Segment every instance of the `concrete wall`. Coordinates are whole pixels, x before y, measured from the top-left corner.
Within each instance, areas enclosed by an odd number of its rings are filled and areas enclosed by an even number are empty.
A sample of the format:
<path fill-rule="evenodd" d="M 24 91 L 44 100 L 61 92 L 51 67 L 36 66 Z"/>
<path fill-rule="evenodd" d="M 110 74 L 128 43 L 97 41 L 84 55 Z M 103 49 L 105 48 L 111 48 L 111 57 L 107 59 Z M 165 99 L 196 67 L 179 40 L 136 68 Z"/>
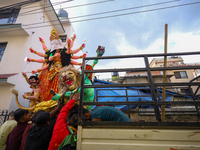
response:
<path fill-rule="evenodd" d="M 12 101 L 10 101 L 13 95 L 12 94 L 10 91 L 11 88 L 14 88 L 14 85 L 9 84 L 11 85 L 0 83 L 0 96 L 1 94 L 0 99 L 0 110 L 8 110 L 8 109 L 10 105 L 10 102 Z"/>

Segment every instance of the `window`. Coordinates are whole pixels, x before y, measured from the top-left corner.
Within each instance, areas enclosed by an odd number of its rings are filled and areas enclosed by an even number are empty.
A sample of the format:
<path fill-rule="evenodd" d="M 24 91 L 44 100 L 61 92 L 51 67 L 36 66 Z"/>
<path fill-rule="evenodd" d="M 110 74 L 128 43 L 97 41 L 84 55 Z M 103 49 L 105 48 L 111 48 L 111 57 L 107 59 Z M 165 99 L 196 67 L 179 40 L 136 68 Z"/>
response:
<path fill-rule="evenodd" d="M 0 43 L 0 62 L 2 58 L 6 47 L 7 43 Z"/>
<path fill-rule="evenodd" d="M 189 89 L 180 89 L 181 91 L 181 93 L 190 94 L 191 94 Z"/>
<path fill-rule="evenodd" d="M 68 35 L 59 35 L 59 36 L 62 41 L 62 42 L 66 42 L 67 36 Z"/>
<path fill-rule="evenodd" d="M 6 9 L 0 12 L 0 24 L 15 23 L 18 16 L 19 12 L 20 9 L 14 8 L 8 8 L 10 9 Z"/>
<path fill-rule="evenodd" d="M 178 79 L 184 78 L 188 78 L 187 75 L 186 71 L 182 71 L 178 72 L 174 72 L 175 78 Z"/>

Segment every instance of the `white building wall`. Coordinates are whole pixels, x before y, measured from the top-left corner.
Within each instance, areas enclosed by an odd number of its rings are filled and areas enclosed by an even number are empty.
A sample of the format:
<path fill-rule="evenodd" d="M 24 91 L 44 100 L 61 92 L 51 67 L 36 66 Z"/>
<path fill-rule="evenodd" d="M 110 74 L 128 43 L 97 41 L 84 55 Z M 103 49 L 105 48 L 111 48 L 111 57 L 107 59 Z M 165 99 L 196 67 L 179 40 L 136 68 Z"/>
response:
<path fill-rule="evenodd" d="M 50 41 L 49 39 L 51 30 L 54 28 L 53 24 L 44 11 L 41 7 L 42 2 L 37 2 L 37 3 L 30 5 L 21 8 L 18 18 L 17 17 L 16 23 L 21 23 L 23 28 L 28 34 L 28 36 L 10 36 L 5 38 L 0 37 L 0 42 L 8 42 L 5 52 L 3 56 L 2 62 L 0 62 L 0 74 L 7 74 L 18 73 L 13 76 L 8 78 L 8 84 L 5 90 L 0 90 L 0 95 L 6 92 L 5 96 L 1 96 L 0 100 L 0 104 L 3 104 L 1 109 L 9 109 L 9 112 L 18 109 L 18 107 L 15 101 L 15 96 L 10 92 L 10 88 L 11 84 L 16 90 L 18 90 L 19 94 L 18 98 L 20 103 L 25 107 L 29 107 L 29 102 L 27 99 L 23 99 L 22 95 L 26 92 L 30 92 L 31 90 L 23 77 L 21 73 L 25 69 L 27 62 L 24 61 L 24 58 L 27 57 L 35 59 L 41 59 L 41 57 L 31 53 L 29 50 L 30 47 L 39 52 L 43 52 L 42 45 L 39 40 L 39 37 L 43 38 L 48 48 L 50 49 Z M 30 72 L 37 69 L 41 68 L 43 64 L 32 62 L 28 64 L 26 71 L 28 77 L 32 75 Z M 64 26 L 66 33 L 69 38 L 74 32 L 74 28 L 70 25 Z M 34 9 L 38 9 L 37 13 L 29 15 L 20 15 L 21 14 L 29 10 Z M 80 47 L 78 40 L 76 39 L 74 43 L 73 49 Z M 39 22 L 42 22 L 45 17 L 45 23 L 35 24 Z M 76 54 L 81 56 L 82 51 Z M 79 59 L 78 62 L 82 62 L 82 59 Z M 0 89 L 4 88 L 1 84 Z M 57 33 L 62 35 L 64 33 Z M 28 7 L 30 9 L 25 9 Z"/>

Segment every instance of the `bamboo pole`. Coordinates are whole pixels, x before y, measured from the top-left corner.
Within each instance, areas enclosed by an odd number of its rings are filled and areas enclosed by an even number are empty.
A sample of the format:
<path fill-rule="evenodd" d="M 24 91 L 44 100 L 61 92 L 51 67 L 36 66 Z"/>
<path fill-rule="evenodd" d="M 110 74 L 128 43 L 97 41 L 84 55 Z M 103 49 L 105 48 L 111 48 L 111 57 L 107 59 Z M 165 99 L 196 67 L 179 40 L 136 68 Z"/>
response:
<path fill-rule="evenodd" d="M 167 36 L 168 30 L 168 24 L 165 24 L 165 37 L 164 52 L 166 55 L 167 51 L 167 40 L 168 34 Z M 163 105 L 161 106 L 162 116 L 162 122 L 166 121 L 165 120 L 165 105 Z M 163 85 L 162 96 L 162 101 L 165 101 L 165 96 L 166 98 L 165 91 L 166 87 L 164 86 Z M 164 70 L 163 73 L 163 83 L 166 83 L 166 70 Z M 167 56 L 164 56 L 164 67 L 168 66 L 167 65 Z"/>

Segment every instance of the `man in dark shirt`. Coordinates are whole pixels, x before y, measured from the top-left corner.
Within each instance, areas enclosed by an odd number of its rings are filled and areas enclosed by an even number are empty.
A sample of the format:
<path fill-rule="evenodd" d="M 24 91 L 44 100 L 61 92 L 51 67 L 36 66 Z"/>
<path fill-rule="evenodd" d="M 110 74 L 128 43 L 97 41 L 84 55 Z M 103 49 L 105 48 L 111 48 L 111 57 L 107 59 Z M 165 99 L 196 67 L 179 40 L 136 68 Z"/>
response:
<path fill-rule="evenodd" d="M 14 113 L 14 117 L 17 122 L 17 126 L 12 130 L 7 139 L 6 145 L 6 149 L 4 150 L 19 150 L 23 134 L 23 133 L 27 126 L 28 121 L 32 120 L 31 119 L 30 114 L 28 111 L 29 110 L 17 109 Z"/>
<path fill-rule="evenodd" d="M 48 112 L 43 112 L 39 114 L 38 114 L 35 120 L 35 122 L 36 124 L 29 130 L 28 135 L 26 141 L 25 150 L 47 150 L 49 145 L 49 143 L 51 139 L 52 134 L 55 122 L 56 122 L 56 120 L 55 118 L 52 122 L 51 120 L 50 113 Z"/>

